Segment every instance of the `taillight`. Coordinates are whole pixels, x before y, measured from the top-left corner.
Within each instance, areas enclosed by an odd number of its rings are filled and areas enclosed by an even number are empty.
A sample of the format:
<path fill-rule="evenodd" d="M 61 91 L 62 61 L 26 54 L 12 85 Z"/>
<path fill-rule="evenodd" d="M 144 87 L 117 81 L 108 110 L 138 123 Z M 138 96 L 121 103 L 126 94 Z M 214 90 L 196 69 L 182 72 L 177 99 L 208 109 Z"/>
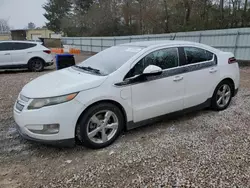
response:
<path fill-rule="evenodd" d="M 46 54 L 51 54 L 51 51 L 49 50 L 45 50 L 42 52 L 48 53 Z"/>
<path fill-rule="evenodd" d="M 232 57 L 228 59 L 228 63 L 230 64 L 235 63 L 237 63 L 236 59 L 234 58 L 236 57 Z"/>

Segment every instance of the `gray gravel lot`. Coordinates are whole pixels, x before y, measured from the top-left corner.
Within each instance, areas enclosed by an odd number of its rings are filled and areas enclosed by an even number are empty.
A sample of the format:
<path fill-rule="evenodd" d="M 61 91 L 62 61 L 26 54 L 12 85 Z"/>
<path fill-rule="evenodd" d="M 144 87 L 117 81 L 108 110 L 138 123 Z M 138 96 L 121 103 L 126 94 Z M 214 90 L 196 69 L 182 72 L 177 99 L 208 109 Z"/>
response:
<path fill-rule="evenodd" d="M 80 146 L 69 149 L 59 149 L 25 141 L 19 137 L 14 127 L 14 121 L 12 117 L 12 107 L 22 87 L 31 80 L 41 75 L 54 70 L 53 68 L 41 73 L 35 73 L 16 71 L 0 72 L 0 180 L 0 187 L 23 187 L 27 188 L 32 187 L 132 187 L 233 187 L 245 188 L 250 186 L 250 72 L 250 68 L 241 68 L 241 89 L 238 95 L 233 101 L 228 110 L 221 112 L 215 112 L 207 110 L 196 112 L 177 118 L 165 121 L 124 133 L 112 146 L 99 150 L 90 150 Z"/>

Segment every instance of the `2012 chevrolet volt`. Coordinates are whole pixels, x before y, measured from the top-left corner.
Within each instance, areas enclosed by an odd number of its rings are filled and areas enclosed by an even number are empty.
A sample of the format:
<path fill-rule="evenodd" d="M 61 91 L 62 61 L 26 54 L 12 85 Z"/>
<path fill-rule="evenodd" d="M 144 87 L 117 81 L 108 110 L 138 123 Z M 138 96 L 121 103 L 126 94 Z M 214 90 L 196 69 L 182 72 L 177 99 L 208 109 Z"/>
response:
<path fill-rule="evenodd" d="M 78 65 L 44 75 L 32 81 L 25 86 L 20 93 L 14 107 L 14 117 L 20 134 L 27 139 L 50 144 L 71 144 L 78 140 L 87 147 L 94 148 L 102 148 L 108 146 L 116 140 L 123 130 L 129 130 L 146 124 L 164 116 L 181 112 L 191 111 L 197 108 L 211 107 L 211 109 L 219 111 L 227 108 L 238 90 L 240 77 L 238 64 L 232 53 L 224 52 L 209 46 L 197 43 L 181 41 L 149 41 L 147 42 L 138 42 L 125 44 L 109 48 L 91 57 Z"/>

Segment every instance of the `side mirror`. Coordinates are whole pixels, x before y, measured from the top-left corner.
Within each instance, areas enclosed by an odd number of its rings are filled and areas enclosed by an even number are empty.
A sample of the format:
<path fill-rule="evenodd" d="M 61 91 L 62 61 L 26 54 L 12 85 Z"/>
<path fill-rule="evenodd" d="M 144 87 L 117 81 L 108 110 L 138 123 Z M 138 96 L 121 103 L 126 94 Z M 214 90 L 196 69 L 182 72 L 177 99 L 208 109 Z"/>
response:
<path fill-rule="evenodd" d="M 132 81 L 146 79 L 147 76 L 154 76 L 162 74 L 163 70 L 159 67 L 154 65 L 150 65 L 144 69 L 143 73 L 139 75 L 135 75 L 134 77 L 126 78 L 125 80 L 126 82 L 130 82 Z"/>
<path fill-rule="evenodd" d="M 145 76 L 149 75 L 147 76 L 153 75 L 151 76 L 155 75 L 159 75 L 162 74 L 162 69 L 160 67 L 153 65 L 149 65 L 148 68 L 147 66 L 143 72 L 143 75 L 147 75 Z"/>

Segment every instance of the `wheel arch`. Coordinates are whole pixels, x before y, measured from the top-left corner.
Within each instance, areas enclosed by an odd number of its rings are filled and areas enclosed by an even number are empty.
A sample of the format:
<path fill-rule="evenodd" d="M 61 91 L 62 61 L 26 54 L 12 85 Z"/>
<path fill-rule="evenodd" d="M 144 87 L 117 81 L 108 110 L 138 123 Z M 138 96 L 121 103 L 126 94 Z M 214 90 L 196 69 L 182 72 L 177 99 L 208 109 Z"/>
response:
<path fill-rule="evenodd" d="M 235 91 L 236 87 L 235 89 L 235 83 L 233 79 L 229 77 L 225 77 L 227 78 L 222 79 L 216 87 L 220 84 L 225 81 L 227 81 L 231 83 L 233 88 L 232 93 L 233 91 L 233 96 L 235 96 Z"/>
<path fill-rule="evenodd" d="M 44 59 L 38 56 L 33 56 L 35 57 L 31 57 L 28 61 L 28 65 L 32 60 L 36 59 L 39 59 L 43 61 L 44 65 L 46 63 Z"/>
<path fill-rule="evenodd" d="M 126 130 L 127 126 L 126 127 L 127 121 L 127 115 L 124 107 L 118 102 L 114 100 L 108 99 L 104 99 L 102 100 L 101 100 L 94 102 L 91 104 L 87 106 L 88 107 L 84 109 L 79 116 L 76 122 L 75 129 L 75 136 L 77 139 L 77 125 L 78 125 L 80 120 L 86 111 L 92 107 L 98 104 L 103 103 L 110 103 L 118 107 L 121 111 L 124 117 L 124 122 L 125 120 L 124 125 L 125 125 L 124 129 Z"/>
<path fill-rule="evenodd" d="M 230 77 L 230 76 L 226 76 L 222 78 L 220 78 L 220 81 L 214 84 L 213 87 L 213 89 L 212 87 L 209 94 L 209 98 L 212 98 L 214 96 L 216 89 L 221 83 L 225 81 L 230 81 L 228 82 L 232 83 L 233 91 L 233 97 L 235 95 L 235 91 L 236 87 L 235 89 L 235 83 L 233 79 L 233 78 Z"/>
<path fill-rule="evenodd" d="M 216 110 L 214 111 L 219 111 L 224 110 L 229 106 L 230 102 L 234 96 L 235 96 L 237 92 L 235 87 L 235 83 L 233 79 L 229 77 L 226 77 L 222 79 L 216 86 L 214 90 L 213 95 L 211 99 L 211 109 Z M 232 94 L 230 98 L 228 103 L 223 106 L 219 106 L 217 105 L 217 101 L 216 97 L 218 89 L 224 84 L 227 83 L 231 89 Z"/>

